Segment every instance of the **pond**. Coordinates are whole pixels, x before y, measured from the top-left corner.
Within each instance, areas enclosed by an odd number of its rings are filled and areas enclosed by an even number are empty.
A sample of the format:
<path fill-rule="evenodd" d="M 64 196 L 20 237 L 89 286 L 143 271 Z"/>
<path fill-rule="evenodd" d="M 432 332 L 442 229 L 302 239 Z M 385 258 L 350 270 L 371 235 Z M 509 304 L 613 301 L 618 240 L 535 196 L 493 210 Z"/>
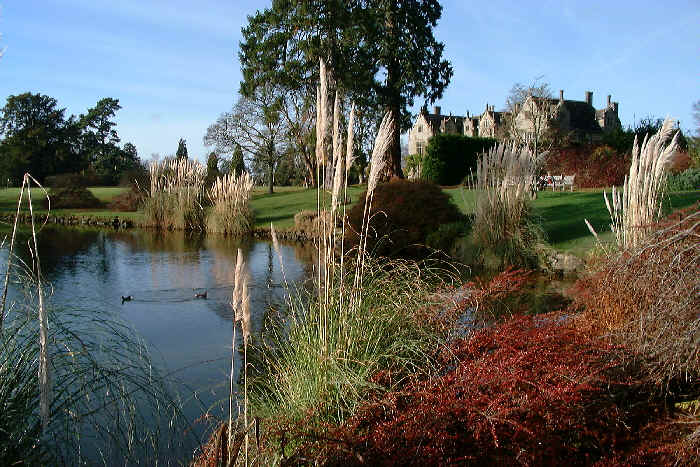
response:
<path fill-rule="evenodd" d="M 266 313 L 270 306 L 283 301 L 285 292 L 277 258 L 271 244 L 265 241 L 239 240 L 211 235 L 205 236 L 173 232 L 162 233 L 137 229 L 120 231 L 56 228 L 47 226 L 39 234 L 39 248 L 43 278 L 52 287 L 47 303 L 56 310 L 69 309 L 85 313 L 104 312 L 127 323 L 145 340 L 154 360 L 174 382 L 174 387 L 183 399 L 185 415 L 193 421 L 207 411 L 218 419 L 227 418 L 232 328 L 231 296 L 238 248 L 242 249 L 251 277 L 250 291 L 253 332 L 259 334 Z M 311 275 L 314 250 L 311 246 L 281 244 L 286 280 L 299 284 Z M 30 235 L 24 230 L 18 237 L 16 253 L 26 261 L 30 260 L 26 243 Z M 19 299 L 20 290 L 10 288 L 8 300 Z M 0 256 L 2 264 L 7 264 L 7 241 Z M 195 298 L 195 293 L 207 292 L 206 300 Z M 132 296 L 132 300 L 122 303 L 121 296 Z"/>

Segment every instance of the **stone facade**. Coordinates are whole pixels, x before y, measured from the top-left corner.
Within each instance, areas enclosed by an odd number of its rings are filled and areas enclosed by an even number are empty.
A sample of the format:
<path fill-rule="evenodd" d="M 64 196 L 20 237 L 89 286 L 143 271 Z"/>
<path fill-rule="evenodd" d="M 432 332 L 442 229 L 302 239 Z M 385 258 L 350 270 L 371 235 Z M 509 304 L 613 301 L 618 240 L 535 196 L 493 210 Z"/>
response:
<path fill-rule="evenodd" d="M 534 135 L 536 131 L 542 132 L 550 130 L 552 125 L 556 125 L 558 130 L 577 140 L 594 139 L 598 138 L 602 132 L 610 131 L 621 127 L 618 114 L 619 104 L 611 101 L 611 96 L 607 95 L 607 103 L 604 108 L 596 110 L 593 106 L 593 93 L 587 90 L 584 101 L 564 99 L 564 91 L 560 90 L 559 99 L 528 97 L 522 105 L 514 109 L 515 118 L 511 113 L 503 111 L 495 111 L 494 106 L 487 104 L 485 110 L 478 116 L 467 113 L 465 117 L 441 114 L 441 108 L 437 105 L 430 114 L 426 108 L 422 109 L 408 135 L 409 154 L 424 154 L 429 140 L 434 134 L 461 134 L 472 137 L 491 137 L 499 139 L 505 139 L 511 131 L 521 132 L 525 137 Z"/>

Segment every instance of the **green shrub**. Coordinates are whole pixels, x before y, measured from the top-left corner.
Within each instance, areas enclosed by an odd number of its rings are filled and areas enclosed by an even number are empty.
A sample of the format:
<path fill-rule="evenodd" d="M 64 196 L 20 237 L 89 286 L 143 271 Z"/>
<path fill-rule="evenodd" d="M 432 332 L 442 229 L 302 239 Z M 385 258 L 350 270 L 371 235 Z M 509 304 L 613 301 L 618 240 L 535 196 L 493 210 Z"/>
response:
<path fill-rule="evenodd" d="M 97 208 L 103 205 L 88 189 L 83 186 L 71 186 L 73 187 L 54 188 L 49 191 L 50 203 L 51 209 L 74 209 Z M 49 208 L 48 201 L 44 198 L 43 203 L 45 208 Z"/>
<path fill-rule="evenodd" d="M 677 174 L 669 174 L 667 178 L 667 183 L 666 187 L 667 191 L 684 191 L 700 189 L 700 168 L 690 168 Z"/>
<path fill-rule="evenodd" d="M 464 220 L 463 216 L 447 194 L 436 185 L 429 182 L 401 180 L 397 180 L 377 185 L 374 193 L 370 214 L 372 218 L 367 240 L 367 249 L 374 254 L 388 256 L 400 254 L 409 256 L 420 255 L 426 253 L 422 247 L 426 242 L 428 234 L 437 230 L 440 225 Z M 356 245 L 359 239 L 359 233 L 365 207 L 365 194 L 361 194 L 361 201 L 352 208 L 348 215 L 350 227 L 346 233 L 350 245 Z"/>
<path fill-rule="evenodd" d="M 457 185 L 472 171 L 476 170 L 477 156 L 494 146 L 497 140 L 490 138 L 469 137 L 460 135 L 445 134 L 433 136 L 429 141 L 422 163 L 422 179 L 441 185 Z"/>

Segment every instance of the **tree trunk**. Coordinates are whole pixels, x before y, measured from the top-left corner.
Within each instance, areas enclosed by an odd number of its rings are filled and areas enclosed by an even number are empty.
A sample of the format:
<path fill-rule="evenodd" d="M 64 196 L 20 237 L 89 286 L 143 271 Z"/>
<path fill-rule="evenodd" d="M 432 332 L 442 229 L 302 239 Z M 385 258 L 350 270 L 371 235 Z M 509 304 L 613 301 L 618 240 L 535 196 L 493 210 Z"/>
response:
<path fill-rule="evenodd" d="M 273 194 L 274 174 L 274 161 L 273 163 L 271 158 L 270 160 L 272 161 L 268 164 L 269 175 L 268 180 L 268 192 L 269 194 Z"/>
<path fill-rule="evenodd" d="M 401 149 L 400 142 L 401 120 L 401 114 L 399 105 L 396 103 L 391 106 L 390 111 L 394 121 L 395 127 L 391 144 L 389 147 L 387 156 L 389 165 L 388 172 L 389 177 L 395 177 L 404 178 L 404 176 L 401 165 Z"/>
<path fill-rule="evenodd" d="M 400 89 L 401 67 L 397 58 L 393 56 L 387 66 L 386 90 L 388 100 L 387 105 L 394 122 L 394 134 L 386 155 L 387 159 L 387 174 L 388 178 L 395 177 L 404 178 L 403 172 L 401 166 L 401 149 L 400 145 L 401 119 L 401 96 Z M 389 43 L 396 42 L 395 10 L 397 7 L 395 0 L 389 3 L 389 8 L 387 12 L 387 34 L 390 36 Z"/>

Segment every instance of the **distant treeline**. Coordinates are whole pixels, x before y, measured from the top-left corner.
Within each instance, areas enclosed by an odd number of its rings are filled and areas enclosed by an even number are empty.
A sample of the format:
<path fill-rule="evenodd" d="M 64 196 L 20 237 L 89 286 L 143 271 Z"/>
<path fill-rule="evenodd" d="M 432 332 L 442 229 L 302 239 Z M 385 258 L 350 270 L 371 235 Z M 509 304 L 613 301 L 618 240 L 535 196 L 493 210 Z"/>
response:
<path fill-rule="evenodd" d="M 145 169 L 138 156 L 136 147 L 130 141 L 121 146 L 114 119 L 117 111 L 121 108 L 118 99 L 106 98 L 100 100 L 84 114 L 66 116 L 66 109 L 59 107 L 56 99 L 49 96 L 27 92 L 22 94 L 9 96 L 5 105 L 0 111 L 0 178 L 1 185 L 14 186 L 21 182 L 24 172 L 29 172 L 41 182 L 50 182 L 59 174 L 81 174 L 86 183 L 98 185 L 117 185 L 121 179 L 128 179 L 131 172 L 143 173 Z"/>

